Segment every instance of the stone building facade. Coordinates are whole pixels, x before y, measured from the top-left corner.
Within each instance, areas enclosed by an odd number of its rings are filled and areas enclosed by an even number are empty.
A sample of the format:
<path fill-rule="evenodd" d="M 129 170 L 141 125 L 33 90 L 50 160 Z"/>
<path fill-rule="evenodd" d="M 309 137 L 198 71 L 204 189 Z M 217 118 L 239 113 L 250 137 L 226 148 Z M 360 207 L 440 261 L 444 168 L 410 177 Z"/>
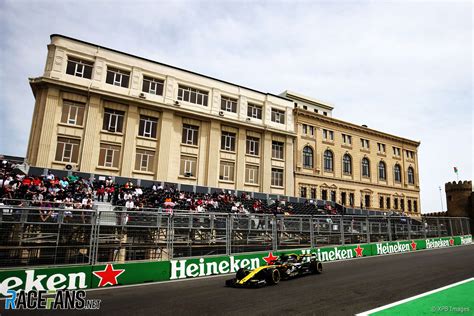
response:
<path fill-rule="evenodd" d="M 336 201 L 349 206 L 420 213 L 417 142 L 332 118 L 332 105 L 289 91 L 277 95 L 262 92 L 182 69 L 61 35 L 51 35 L 44 74 L 29 81 L 36 99 L 27 153 L 28 162 L 33 166 L 46 168 L 76 170 L 89 173 L 249 191 Z"/>

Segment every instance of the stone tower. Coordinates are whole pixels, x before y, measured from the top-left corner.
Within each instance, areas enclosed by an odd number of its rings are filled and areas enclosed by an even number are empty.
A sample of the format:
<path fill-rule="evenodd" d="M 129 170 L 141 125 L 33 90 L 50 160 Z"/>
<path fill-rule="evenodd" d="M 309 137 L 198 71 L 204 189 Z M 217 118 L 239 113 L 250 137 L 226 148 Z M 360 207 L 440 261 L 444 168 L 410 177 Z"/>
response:
<path fill-rule="evenodd" d="M 458 217 L 460 216 L 465 217 L 469 217 L 471 220 L 471 232 L 473 231 L 474 225 L 474 212 L 473 205 L 474 195 L 472 189 L 472 181 L 458 181 L 457 183 L 454 181 L 445 184 L 445 188 L 447 205 L 447 216 L 453 216 Z"/>

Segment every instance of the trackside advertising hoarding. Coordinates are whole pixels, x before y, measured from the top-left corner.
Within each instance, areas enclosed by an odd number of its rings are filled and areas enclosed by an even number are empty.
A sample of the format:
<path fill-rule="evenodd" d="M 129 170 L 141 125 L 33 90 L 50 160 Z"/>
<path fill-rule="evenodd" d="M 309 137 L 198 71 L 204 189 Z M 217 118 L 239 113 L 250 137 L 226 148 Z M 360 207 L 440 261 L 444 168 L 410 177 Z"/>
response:
<path fill-rule="evenodd" d="M 0 297 L 8 296 L 8 290 L 18 291 L 65 290 L 77 290 L 131 284 L 135 284 L 191 278 L 230 273 L 234 273 L 241 268 L 253 269 L 269 263 L 282 254 L 307 254 L 314 253 L 322 262 L 353 259 L 360 257 L 410 252 L 425 249 L 432 249 L 472 244 L 472 235 L 467 236 L 460 236 L 365 244 L 360 244 L 309 249 L 300 249 L 271 252 L 263 252 L 209 257 L 187 258 L 165 261 L 102 264 L 98 265 L 50 267 L 46 268 L 27 268 L 12 270 L 0 270 Z"/>

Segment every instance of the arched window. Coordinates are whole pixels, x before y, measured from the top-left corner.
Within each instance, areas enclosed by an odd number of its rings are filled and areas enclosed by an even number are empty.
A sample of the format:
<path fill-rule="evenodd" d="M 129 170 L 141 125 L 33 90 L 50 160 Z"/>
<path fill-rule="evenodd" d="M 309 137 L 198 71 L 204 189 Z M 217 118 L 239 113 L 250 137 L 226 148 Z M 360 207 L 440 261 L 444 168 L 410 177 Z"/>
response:
<path fill-rule="evenodd" d="M 326 150 L 324 153 L 324 170 L 327 171 L 333 171 L 333 154 L 330 150 Z"/>
<path fill-rule="evenodd" d="M 311 147 L 307 146 L 305 146 L 303 150 L 303 167 L 306 168 L 313 168 L 313 150 Z"/>
<path fill-rule="evenodd" d="M 399 164 L 396 164 L 394 167 L 394 178 L 395 182 L 401 182 L 401 169 Z"/>
<path fill-rule="evenodd" d="M 370 164 L 368 159 L 367 158 L 363 158 L 362 161 L 362 176 L 365 177 L 370 177 Z"/>
<path fill-rule="evenodd" d="M 351 156 L 349 154 L 345 154 L 343 157 L 343 173 L 346 174 L 352 174 L 352 163 Z"/>
<path fill-rule="evenodd" d="M 382 180 L 386 180 L 386 166 L 384 162 L 382 161 L 380 161 L 379 164 L 379 179 Z"/>
<path fill-rule="evenodd" d="M 411 167 L 409 167 L 408 170 L 408 183 L 410 184 L 414 184 L 415 180 L 414 182 L 414 169 Z"/>

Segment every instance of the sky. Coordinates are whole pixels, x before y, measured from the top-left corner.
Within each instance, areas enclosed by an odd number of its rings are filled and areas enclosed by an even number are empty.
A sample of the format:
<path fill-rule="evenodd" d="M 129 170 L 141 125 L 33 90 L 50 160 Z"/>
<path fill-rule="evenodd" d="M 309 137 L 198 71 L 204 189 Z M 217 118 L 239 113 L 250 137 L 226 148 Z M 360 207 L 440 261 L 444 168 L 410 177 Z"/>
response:
<path fill-rule="evenodd" d="M 21 156 L 26 154 L 34 104 L 34 99 L 27 78 L 40 76 L 44 69 L 50 34 L 58 33 L 200 73 L 261 91 L 278 94 L 288 89 L 335 105 L 333 117 L 421 142 L 419 149 L 421 208 L 424 213 L 446 210 L 444 183 L 455 180 L 454 166 L 458 167 L 460 180 L 472 180 L 473 144 L 473 5 L 471 1 L 171 1 L 42 1 L 0 0 L 0 147 L 0 153 Z M 443 189 L 441 202 L 439 187 Z"/>

